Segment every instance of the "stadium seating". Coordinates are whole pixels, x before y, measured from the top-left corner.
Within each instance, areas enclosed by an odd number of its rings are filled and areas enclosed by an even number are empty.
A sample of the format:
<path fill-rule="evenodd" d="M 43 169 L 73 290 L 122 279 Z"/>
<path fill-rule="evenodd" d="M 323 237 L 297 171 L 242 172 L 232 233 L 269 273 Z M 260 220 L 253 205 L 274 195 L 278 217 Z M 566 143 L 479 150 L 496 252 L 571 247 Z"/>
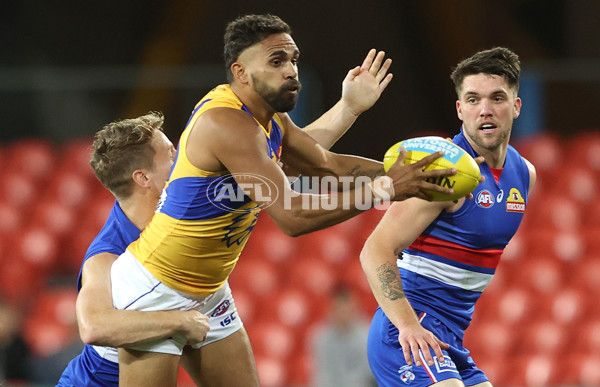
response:
<path fill-rule="evenodd" d="M 600 385 L 600 310 L 597 306 L 600 287 L 600 131 L 590 131 L 575 135 L 568 141 L 551 134 L 541 134 L 520 140 L 514 146 L 537 167 L 538 180 L 521 227 L 505 251 L 495 277 L 477 305 L 471 326 L 466 333 L 465 344 L 481 368 L 486 371 L 497 386 Z M 73 316 L 76 278 L 87 247 L 105 221 L 115 199 L 98 182 L 89 166 L 91 139 L 79 139 L 57 146 L 45 140 L 25 139 L 0 148 L 0 158 L 4 166 L 0 185 L 0 298 L 20 308 L 25 317 L 24 335 L 37 355 L 46 356 L 73 339 Z M 339 282 L 349 285 L 368 318 L 377 306 L 358 260 L 362 245 L 386 211 L 370 210 L 340 225 L 296 238 L 286 237 L 266 214 L 262 214 L 230 280 L 238 309 L 252 340 L 262 386 L 309 386 L 314 362 L 306 342 L 314 329 L 325 320 L 332 291 Z M 193 385 L 190 377 L 181 371 L 179 382 L 181 386 Z M 568 165 L 563 165 L 566 147 L 573 148 Z"/>

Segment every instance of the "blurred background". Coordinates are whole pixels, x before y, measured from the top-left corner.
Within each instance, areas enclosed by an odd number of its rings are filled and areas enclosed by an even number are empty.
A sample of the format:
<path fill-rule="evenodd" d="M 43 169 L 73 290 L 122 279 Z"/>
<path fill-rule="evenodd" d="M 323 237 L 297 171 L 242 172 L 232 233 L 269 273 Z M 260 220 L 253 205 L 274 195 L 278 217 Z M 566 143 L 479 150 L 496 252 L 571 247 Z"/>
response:
<path fill-rule="evenodd" d="M 159 110 L 165 114 L 166 133 L 175 144 L 195 103 L 211 88 L 226 81 L 221 51 L 225 24 L 242 14 L 271 12 L 289 23 L 301 52 L 300 77 L 304 87 L 293 117 L 300 126 L 311 122 L 340 98 L 342 81 L 349 69 L 360 64 L 370 48 L 384 49 L 393 62 L 394 79 L 374 108 L 364 114 L 332 150 L 381 159 L 388 147 L 404 138 L 427 134 L 451 136 L 460 128 L 455 111 L 456 96 L 449 75 L 455 63 L 479 50 L 503 45 L 520 54 L 523 70 L 521 82 L 522 113 L 513 130 L 513 145 L 538 168 L 539 180 L 521 228 L 508 248 L 491 286 L 479 303 L 465 342 L 495 385 L 600 385 L 600 309 L 595 301 L 600 295 L 600 117 L 595 111 L 600 105 L 600 1 L 588 0 L 540 2 L 531 0 L 485 1 L 384 0 L 316 2 L 173 0 L 94 2 L 24 0 L 3 3 L 0 15 L 0 159 L 2 179 L 0 185 L 0 377 L 9 384 L 53 385 L 69 360 L 81 349 L 74 316 L 75 281 L 85 250 L 105 220 L 114 200 L 95 179 L 88 163 L 91 138 L 106 123 Z M 360 247 L 384 211 L 372 210 L 341 225 L 300 238 L 287 238 L 264 214 L 230 282 L 254 346 L 262 382 L 266 386 L 315 386 L 320 363 L 314 343 L 336 306 L 335 289 L 349 288 L 356 312 L 368 321 L 376 306 L 358 262 Z M 182 371 L 181 385 L 192 383 Z"/>

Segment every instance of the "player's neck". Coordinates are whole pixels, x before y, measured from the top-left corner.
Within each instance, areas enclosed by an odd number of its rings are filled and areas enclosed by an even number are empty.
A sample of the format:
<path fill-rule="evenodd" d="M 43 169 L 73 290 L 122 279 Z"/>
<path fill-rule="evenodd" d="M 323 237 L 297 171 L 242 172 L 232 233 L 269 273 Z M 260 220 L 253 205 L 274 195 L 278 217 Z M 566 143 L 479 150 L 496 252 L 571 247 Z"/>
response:
<path fill-rule="evenodd" d="M 266 128 L 273 117 L 275 113 L 271 107 L 248 85 L 242 85 L 234 82 L 230 85 L 232 90 L 257 121 L 265 128 Z"/>
<path fill-rule="evenodd" d="M 157 203 L 157 199 L 148 194 L 145 195 L 133 193 L 128 199 L 119 201 L 122 210 L 127 217 L 138 229 L 143 230 L 150 221 L 156 208 Z"/>

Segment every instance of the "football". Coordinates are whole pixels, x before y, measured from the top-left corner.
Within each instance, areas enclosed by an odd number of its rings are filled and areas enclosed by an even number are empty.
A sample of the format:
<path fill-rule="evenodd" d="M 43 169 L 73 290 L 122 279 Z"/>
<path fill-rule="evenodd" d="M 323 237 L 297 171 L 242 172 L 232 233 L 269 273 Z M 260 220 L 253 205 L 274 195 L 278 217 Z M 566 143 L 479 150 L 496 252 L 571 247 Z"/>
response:
<path fill-rule="evenodd" d="M 454 201 L 467 195 L 473 191 L 478 185 L 481 174 L 479 167 L 475 160 L 462 148 L 448 140 L 441 137 L 433 136 L 428 136 L 424 137 L 416 137 L 399 142 L 390 147 L 385 154 L 383 162 L 386 173 L 396 161 L 398 157 L 400 147 L 404 147 L 407 151 L 404 165 L 412 164 L 433 153 L 440 150 L 444 151 L 444 155 L 436 160 L 423 170 L 425 171 L 439 169 L 457 168 L 457 173 L 452 176 L 443 176 L 432 179 L 428 179 L 429 182 L 442 186 L 454 189 L 454 194 L 449 195 L 431 191 L 428 192 L 434 201 Z"/>

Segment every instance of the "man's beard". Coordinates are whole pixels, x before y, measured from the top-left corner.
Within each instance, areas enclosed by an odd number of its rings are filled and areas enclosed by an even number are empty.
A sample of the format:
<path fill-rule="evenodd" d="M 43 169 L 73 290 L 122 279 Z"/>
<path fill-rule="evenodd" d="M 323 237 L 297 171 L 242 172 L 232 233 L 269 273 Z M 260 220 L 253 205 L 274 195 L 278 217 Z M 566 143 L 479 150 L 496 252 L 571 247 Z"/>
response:
<path fill-rule="evenodd" d="M 280 113 L 288 112 L 294 109 L 296 105 L 298 96 L 299 93 L 293 94 L 287 93 L 292 90 L 296 90 L 299 92 L 301 89 L 301 85 L 299 81 L 295 80 L 290 80 L 283 84 L 280 88 L 276 90 L 270 87 L 265 83 L 260 80 L 253 75 L 251 75 L 254 85 L 254 89 L 263 99 L 269 105 L 277 112 L 282 112 Z"/>

